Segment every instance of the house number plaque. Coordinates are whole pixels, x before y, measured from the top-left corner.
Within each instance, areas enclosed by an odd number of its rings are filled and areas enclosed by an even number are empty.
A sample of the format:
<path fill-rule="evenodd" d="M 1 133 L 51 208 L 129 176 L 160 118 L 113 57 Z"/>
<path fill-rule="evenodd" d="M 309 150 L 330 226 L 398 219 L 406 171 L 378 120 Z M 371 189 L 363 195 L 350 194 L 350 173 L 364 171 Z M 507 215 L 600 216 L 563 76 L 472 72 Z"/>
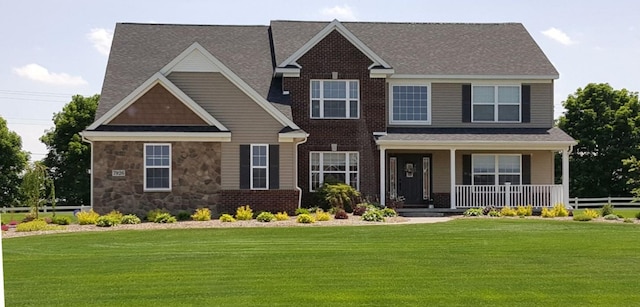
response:
<path fill-rule="evenodd" d="M 124 177 L 126 174 L 125 170 L 112 170 L 112 176 L 115 177 Z"/>

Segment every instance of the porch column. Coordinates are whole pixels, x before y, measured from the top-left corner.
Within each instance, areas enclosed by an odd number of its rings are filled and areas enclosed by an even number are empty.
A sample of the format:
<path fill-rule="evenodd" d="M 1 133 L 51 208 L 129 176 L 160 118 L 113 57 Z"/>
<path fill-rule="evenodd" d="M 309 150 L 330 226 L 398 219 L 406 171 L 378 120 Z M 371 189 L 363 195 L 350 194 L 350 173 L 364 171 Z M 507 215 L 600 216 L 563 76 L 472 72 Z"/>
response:
<path fill-rule="evenodd" d="M 562 151 L 562 180 L 563 198 L 563 202 L 564 206 L 569 206 L 569 152 L 570 148 L 568 148 Z"/>
<path fill-rule="evenodd" d="M 382 147 L 380 147 L 379 152 L 380 150 L 380 155 L 379 159 L 380 165 L 380 172 L 379 170 L 380 176 L 380 204 L 385 207 L 386 199 L 386 186 L 385 181 L 386 175 L 385 168 L 386 170 L 385 164 L 386 166 L 386 148 Z"/>
<path fill-rule="evenodd" d="M 456 176 L 455 155 L 456 149 L 451 148 L 453 149 L 450 149 L 450 208 L 452 209 L 456 209 L 456 192 L 455 188 L 456 182 Z"/>

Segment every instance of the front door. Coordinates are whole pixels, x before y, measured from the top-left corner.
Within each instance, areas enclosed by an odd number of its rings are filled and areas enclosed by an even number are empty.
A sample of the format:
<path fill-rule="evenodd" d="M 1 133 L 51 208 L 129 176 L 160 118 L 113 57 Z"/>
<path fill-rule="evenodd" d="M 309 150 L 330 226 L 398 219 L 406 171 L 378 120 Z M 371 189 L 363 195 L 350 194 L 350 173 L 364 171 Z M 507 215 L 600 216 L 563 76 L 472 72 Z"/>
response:
<path fill-rule="evenodd" d="M 397 195 L 404 197 L 404 203 L 409 205 L 414 204 L 422 204 L 427 202 L 430 198 L 430 157 L 422 155 L 397 155 Z"/>

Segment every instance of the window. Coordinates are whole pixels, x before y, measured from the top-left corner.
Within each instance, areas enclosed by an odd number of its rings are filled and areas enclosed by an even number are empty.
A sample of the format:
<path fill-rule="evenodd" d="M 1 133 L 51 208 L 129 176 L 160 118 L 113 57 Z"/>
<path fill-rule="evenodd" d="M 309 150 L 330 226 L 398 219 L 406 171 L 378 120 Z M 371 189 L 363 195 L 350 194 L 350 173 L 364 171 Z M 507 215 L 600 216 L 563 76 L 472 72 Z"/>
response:
<path fill-rule="evenodd" d="M 521 99 L 520 86 L 486 86 L 472 86 L 472 117 L 474 122 L 521 122 Z"/>
<path fill-rule="evenodd" d="M 359 189 L 359 176 L 358 172 L 359 168 L 359 156 L 358 152 L 310 152 L 310 178 L 310 190 L 315 191 L 319 189 L 323 182 L 328 181 L 336 181 L 345 183 L 350 185 L 356 189 Z"/>
<path fill-rule="evenodd" d="M 424 85 L 393 85 L 391 88 L 391 114 L 390 118 L 392 123 L 423 124 L 430 124 L 430 108 L 428 96 L 428 86 Z"/>
<path fill-rule="evenodd" d="M 503 185 L 507 182 L 509 182 L 513 185 L 521 185 L 521 155 L 482 155 L 472 155 L 472 162 L 473 180 L 472 184 L 477 185 Z"/>
<path fill-rule="evenodd" d="M 251 145 L 251 189 L 268 189 L 268 145 Z"/>
<path fill-rule="evenodd" d="M 145 144 L 144 147 L 144 191 L 171 191 L 171 144 Z"/>
<path fill-rule="evenodd" d="M 344 118 L 359 118 L 359 85 L 357 80 L 311 80 L 311 118 L 331 118 L 335 119 Z"/>

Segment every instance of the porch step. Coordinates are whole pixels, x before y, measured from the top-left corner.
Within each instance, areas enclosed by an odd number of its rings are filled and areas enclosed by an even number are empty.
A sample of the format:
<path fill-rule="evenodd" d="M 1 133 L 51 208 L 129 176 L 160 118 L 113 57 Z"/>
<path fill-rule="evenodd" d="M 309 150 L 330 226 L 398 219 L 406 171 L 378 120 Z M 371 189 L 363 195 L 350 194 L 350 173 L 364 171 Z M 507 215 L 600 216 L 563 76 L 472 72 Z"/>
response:
<path fill-rule="evenodd" d="M 443 212 L 438 212 L 432 209 L 422 208 L 402 208 L 396 210 L 400 216 L 407 217 L 441 217 L 445 216 Z"/>

